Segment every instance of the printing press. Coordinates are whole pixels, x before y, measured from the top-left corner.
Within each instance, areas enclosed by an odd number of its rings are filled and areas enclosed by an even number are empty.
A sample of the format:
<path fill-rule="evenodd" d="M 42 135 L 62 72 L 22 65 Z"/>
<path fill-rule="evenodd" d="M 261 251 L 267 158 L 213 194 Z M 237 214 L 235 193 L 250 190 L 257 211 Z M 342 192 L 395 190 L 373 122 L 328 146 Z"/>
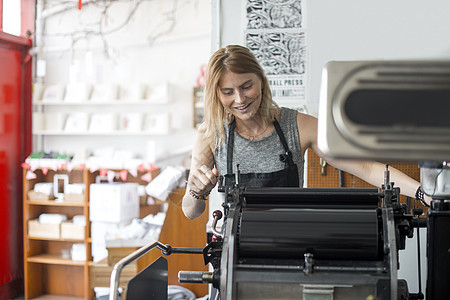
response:
<path fill-rule="evenodd" d="M 407 283 L 397 279 L 397 250 L 404 248 L 406 235 L 411 237 L 415 226 L 421 226 L 420 220 L 404 213 L 404 208 L 397 202 L 399 190 L 388 183 L 382 193 L 375 189 L 304 189 L 282 188 L 258 188 L 222 187 L 227 197 L 225 209 L 227 217 L 223 239 L 219 244 L 221 256 L 214 274 L 218 277 L 217 287 L 220 291 L 220 299 L 398 299 L 408 299 Z M 377 208 L 381 200 L 383 207 Z"/>
<path fill-rule="evenodd" d="M 237 171 L 232 185 L 219 184 L 218 191 L 224 194 L 223 209 L 223 230 L 217 230 L 215 226 L 222 215 L 221 211 L 214 212 L 213 239 L 204 249 L 177 248 L 157 242 L 139 249 L 116 264 L 111 277 L 111 290 L 116 291 L 121 270 L 127 264 L 154 248 L 158 248 L 166 255 L 180 253 L 203 255 L 205 264 L 211 264 L 211 272 L 180 271 L 179 281 L 211 284 L 217 290 L 216 299 L 424 299 L 422 292 L 410 293 L 407 282 L 398 277 L 398 255 L 405 247 L 405 238 L 411 238 L 420 227 L 427 227 L 427 282 L 425 299 L 444 299 L 450 295 L 450 162 L 450 118 L 445 116 L 450 110 L 450 62 L 439 62 L 382 61 L 378 62 L 331 62 L 324 68 L 319 115 L 319 146 L 326 155 L 341 158 L 417 161 L 421 169 L 421 181 L 424 192 L 434 199 L 425 218 L 418 207 L 410 212 L 407 206 L 399 201 L 400 190 L 390 181 L 388 164 L 381 189 L 350 189 L 250 188 L 241 185 Z M 167 299 L 167 264 L 160 258 L 129 282 L 127 299 Z M 382 106 L 378 111 L 386 114 L 373 114 L 378 104 Z M 109 299 L 116 300 L 116 293 L 112 292 Z"/>

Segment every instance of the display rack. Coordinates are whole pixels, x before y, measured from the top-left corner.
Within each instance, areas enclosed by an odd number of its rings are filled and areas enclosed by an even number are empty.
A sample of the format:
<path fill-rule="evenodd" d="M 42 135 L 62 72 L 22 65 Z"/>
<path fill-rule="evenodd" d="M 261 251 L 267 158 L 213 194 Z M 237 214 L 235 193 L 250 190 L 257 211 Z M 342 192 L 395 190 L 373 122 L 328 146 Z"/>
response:
<path fill-rule="evenodd" d="M 24 264 L 24 287 L 26 299 L 45 299 L 71 297 L 67 299 L 93 299 L 93 292 L 89 285 L 89 262 L 91 258 L 89 212 L 89 190 L 85 189 L 84 202 L 63 202 L 59 203 L 51 200 L 45 201 L 29 201 L 28 192 L 33 189 L 34 185 L 39 182 L 53 182 L 54 174 L 68 174 L 70 183 L 83 183 L 87 186 L 94 181 L 99 172 L 90 173 L 87 169 L 69 171 L 65 170 L 57 171 L 50 170 L 45 174 L 40 168 L 34 171 L 36 179 L 26 179 L 27 170 L 23 169 L 23 192 Z M 64 214 L 71 218 L 76 215 L 84 215 L 86 219 L 85 238 L 81 239 L 43 238 L 28 236 L 28 221 L 39 217 L 43 213 L 57 213 Z M 74 243 L 85 243 L 87 261 L 73 261 L 69 258 L 63 258 L 62 252 L 70 249 Z"/>
<path fill-rule="evenodd" d="M 23 168 L 23 205 L 24 269 L 24 285 L 25 299 L 93 299 L 94 295 L 92 283 L 90 277 L 92 263 L 90 225 L 89 218 L 89 185 L 94 182 L 100 171 L 92 171 L 86 168 L 69 170 L 49 170 L 37 169 L 32 172 L 37 176 L 33 179 L 27 179 L 28 169 Z M 55 213 L 67 215 L 69 219 L 76 215 L 83 215 L 86 220 L 84 239 L 71 239 L 29 236 L 28 221 L 38 218 L 41 213 Z M 82 202 L 57 202 L 53 200 L 46 200 L 38 201 L 29 199 L 28 192 L 34 189 L 34 185 L 39 182 L 53 182 L 55 174 L 66 174 L 69 178 L 69 183 L 82 183 L 86 186 Z M 74 261 L 70 258 L 65 258 L 63 253 L 68 251 L 74 243 L 84 243 L 86 251 L 86 261 Z M 161 209 L 161 204 L 141 206 L 141 214 L 158 213 Z M 141 176 L 145 173 L 139 171 L 138 177 L 128 176 L 127 182 L 141 182 Z M 159 174 L 160 170 L 156 169 L 151 172 L 153 178 Z M 119 172 L 122 170 L 113 170 Z"/>

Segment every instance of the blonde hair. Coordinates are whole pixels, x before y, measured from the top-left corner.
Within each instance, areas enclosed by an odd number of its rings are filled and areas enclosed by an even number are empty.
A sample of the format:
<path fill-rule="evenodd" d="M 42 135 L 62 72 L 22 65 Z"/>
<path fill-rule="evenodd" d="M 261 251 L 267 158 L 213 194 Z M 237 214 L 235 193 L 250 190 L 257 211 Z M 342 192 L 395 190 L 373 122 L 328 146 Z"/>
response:
<path fill-rule="evenodd" d="M 227 120 L 226 124 L 230 124 L 233 119 L 231 114 L 227 115 L 220 101 L 219 94 L 219 82 L 223 75 L 228 71 L 238 74 L 251 73 L 255 74 L 260 77 L 262 84 L 262 99 L 258 112 L 265 126 L 274 120 L 276 112 L 279 107 L 273 100 L 268 80 L 263 69 L 253 54 L 245 47 L 238 45 L 230 45 L 216 51 L 209 60 L 206 73 L 205 92 L 204 121 L 201 128 L 205 133 L 206 137 L 216 136 L 216 146 L 221 145 L 225 139 L 224 121 Z"/>

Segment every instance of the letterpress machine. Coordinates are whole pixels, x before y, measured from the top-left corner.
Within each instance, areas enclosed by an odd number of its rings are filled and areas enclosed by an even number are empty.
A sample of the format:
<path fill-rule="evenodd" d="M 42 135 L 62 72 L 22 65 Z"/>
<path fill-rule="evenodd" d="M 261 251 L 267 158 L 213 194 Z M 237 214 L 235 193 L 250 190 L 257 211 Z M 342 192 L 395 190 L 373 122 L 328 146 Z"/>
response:
<path fill-rule="evenodd" d="M 115 266 L 111 278 L 111 290 L 116 292 L 121 269 L 127 264 L 155 247 L 161 249 L 165 255 L 173 253 L 190 253 L 203 256 L 206 264 L 210 264 L 211 272 L 180 271 L 179 282 L 196 282 L 200 284 L 212 284 L 215 299 L 423 299 L 425 295 L 409 292 L 407 282 L 398 277 L 398 255 L 405 247 L 405 239 L 413 236 L 415 228 L 427 227 L 427 276 L 426 299 L 445 299 L 450 293 L 450 126 L 450 62 L 381 61 L 377 62 L 331 62 L 324 68 L 319 116 L 319 147 L 328 155 L 341 158 L 417 161 L 421 169 L 421 181 L 424 192 L 434 199 L 426 217 L 417 211 L 410 212 L 399 201 L 400 191 L 390 179 L 388 165 L 385 173 L 384 184 L 378 189 L 346 189 L 250 188 L 240 184 L 238 171 L 232 186 L 219 185 L 219 192 L 224 194 L 223 211 L 214 212 L 213 239 L 204 249 L 183 249 L 157 243 L 143 247 L 122 260 Z M 130 281 L 127 299 L 167 299 L 167 265 L 162 257 Z M 215 230 L 215 224 L 224 215 L 223 231 Z M 110 300 L 116 299 L 116 293 L 111 291 Z"/>

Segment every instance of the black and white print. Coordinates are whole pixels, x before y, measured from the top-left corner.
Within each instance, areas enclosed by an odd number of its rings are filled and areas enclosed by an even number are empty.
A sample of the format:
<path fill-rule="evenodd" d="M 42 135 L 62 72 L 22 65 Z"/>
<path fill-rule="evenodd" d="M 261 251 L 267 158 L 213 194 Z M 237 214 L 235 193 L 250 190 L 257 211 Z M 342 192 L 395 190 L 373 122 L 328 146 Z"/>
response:
<path fill-rule="evenodd" d="M 246 36 L 247 46 L 261 63 L 267 75 L 278 75 L 287 74 L 292 75 L 305 73 L 305 36 L 304 32 L 292 31 L 248 31 Z"/>
<path fill-rule="evenodd" d="M 306 75 L 306 35 L 303 26 L 303 19 L 302 0 L 247 0 L 247 28 L 245 37 L 246 45 L 256 57 L 263 67 L 270 82 L 272 92 L 274 100 L 281 106 L 285 106 L 305 111 L 306 107 L 305 83 Z"/>
<path fill-rule="evenodd" d="M 262 29 L 285 28 L 302 28 L 302 9 L 300 0 L 248 0 L 247 5 L 247 29 Z"/>

